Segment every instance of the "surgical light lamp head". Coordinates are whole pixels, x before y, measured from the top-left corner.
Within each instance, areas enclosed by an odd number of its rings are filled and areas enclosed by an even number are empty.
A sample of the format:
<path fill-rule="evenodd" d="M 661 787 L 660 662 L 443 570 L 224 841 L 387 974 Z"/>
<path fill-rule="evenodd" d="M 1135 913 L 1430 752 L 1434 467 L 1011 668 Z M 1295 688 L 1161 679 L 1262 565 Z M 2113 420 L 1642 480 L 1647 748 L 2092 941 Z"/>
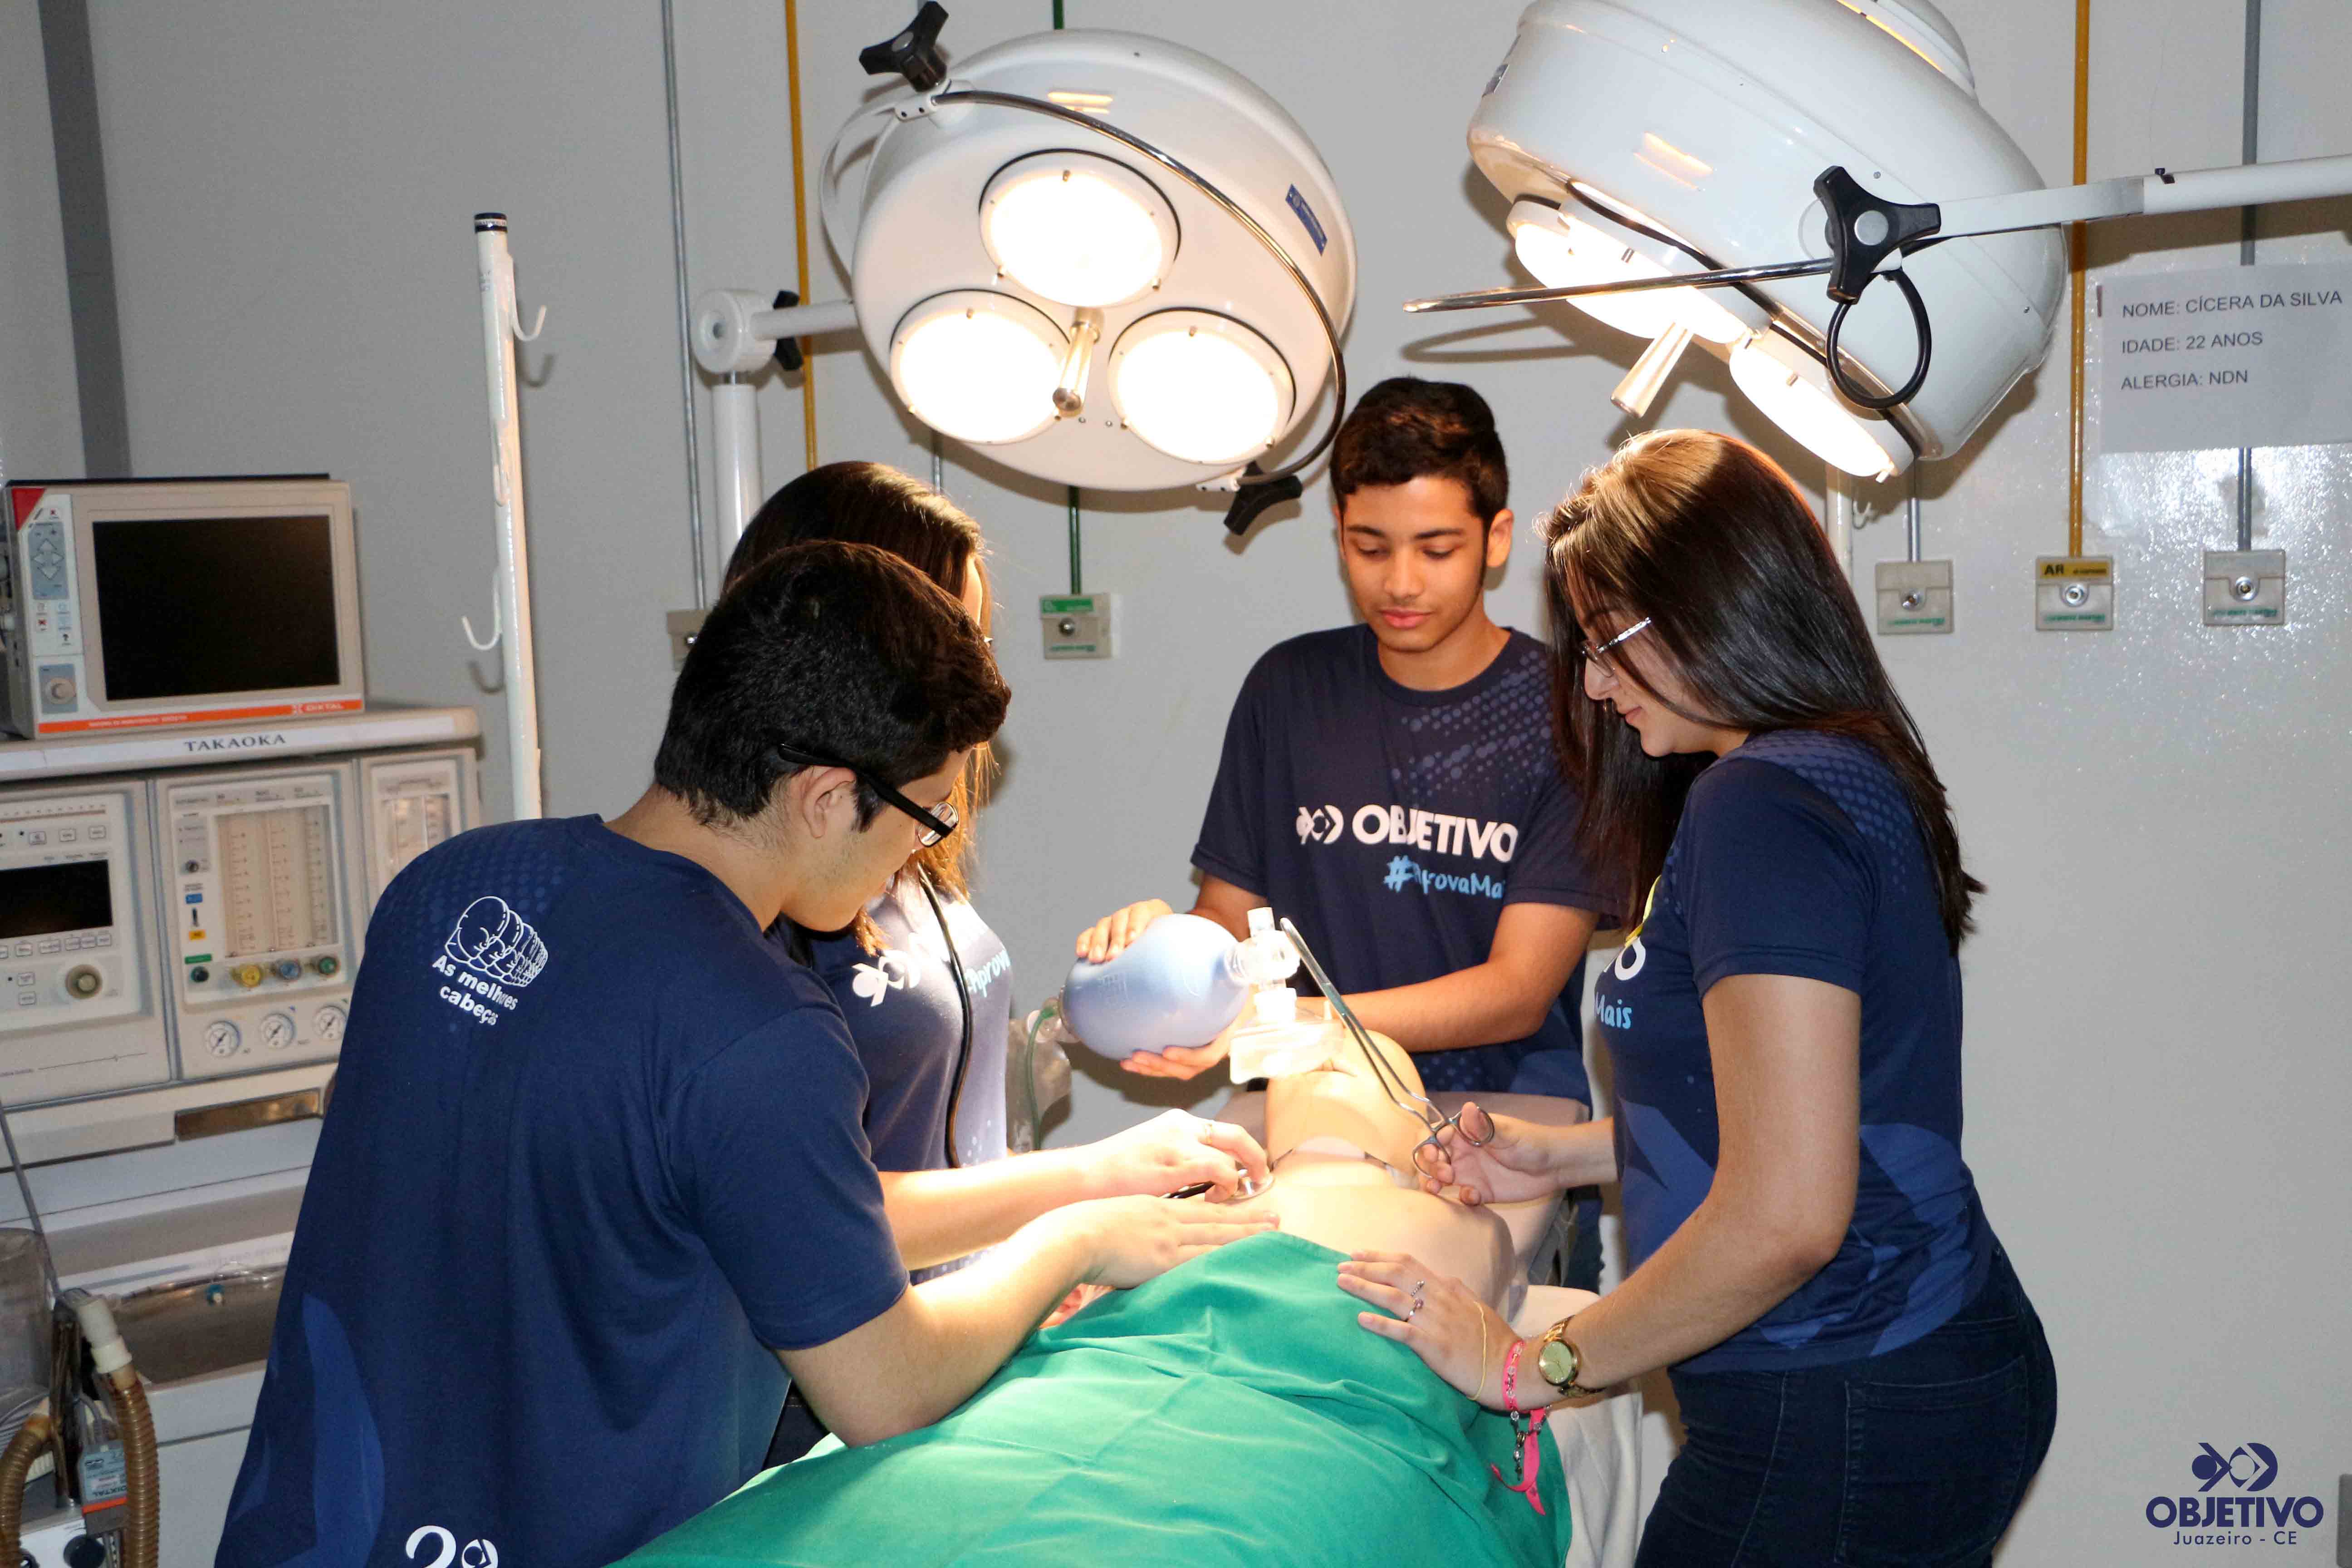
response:
<path fill-rule="evenodd" d="M 1068 341 L 1059 327 L 1038 309 L 1009 295 L 979 289 L 958 289 L 933 296 L 907 311 L 892 339 L 887 364 L 890 380 L 911 412 L 931 427 L 971 444 L 991 446 L 1024 440 L 1054 422 L 1056 415 L 1053 395 Z"/>
<path fill-rule="evenodd" d="M 1086 488 L 1135 490 L 1221 481 L 1297 432 L 1338 372 L 1337 342 L 1352 306 L 1357 268 L 1352 234 L 1332 176 L 1297 123 L 1263 91 L 1216 60 L 1155 38 L 1104 31 L 1062 31 L 1013 39 L 961 58 L 944 83 L 888 94 L 849 121 L 829 153 L 821 182 L 825 234 L 849 272 L 857 323 L 900 399 L 919 420 L 1024 473 Z"/>
<path fill-rule="evenodd" d="M 1829 254 L 1814 181 L 1833 165 L 1853 171 L 1874 197 L 1902 204 L 2001 195 L 2042 187 L 2032 164 L 1976 100 L 1965 51 L 1951 26 L 1926 0 L 1535 0 L 1469 127 L 1470 153 L 1482 173 L 1510 200 L 1513 247 L 1528 270 L 1552 286 L 1773 264 Z M 1818 277 L 1764 279 L 1705 291 L 1677 287 L 1574 300 L 1608 324 L 1654 339 L 1677 324 L 1729 356 L 1737 383 L 1794 437 L 1848 471 L 1876 478 L 1956 450 L 2048 351 L 2063 280 L 2063 245 L 2052 230 L 1953 238 L 1907 256 L 1903 268 L 1932 305 L 1937 352 L 1931 374 L 1910 400 L 1884 414 L 1841 396 L 1822 366 L 1832 309 Z M 1919 358 L 1920 339 L 1904 299 L 1892 288 L 1869 290 L 1843 321 L 1841 347 L 1851 384 L 1878 394 L 1898 391 Z"/>
<path fill-rule="evenodd" d="M 987 248 L 1001 273 L 1044 300 L 1068 306 L 1101 308 L 1132 301 L 1155 288 L 1177 247 L 1176 223 L 1166 201 L 1150 182 L 1112 159 L 1087 153 L 1047 153 L 1015 161 L 991 180 L 982 202 L 982 228 Z"/>

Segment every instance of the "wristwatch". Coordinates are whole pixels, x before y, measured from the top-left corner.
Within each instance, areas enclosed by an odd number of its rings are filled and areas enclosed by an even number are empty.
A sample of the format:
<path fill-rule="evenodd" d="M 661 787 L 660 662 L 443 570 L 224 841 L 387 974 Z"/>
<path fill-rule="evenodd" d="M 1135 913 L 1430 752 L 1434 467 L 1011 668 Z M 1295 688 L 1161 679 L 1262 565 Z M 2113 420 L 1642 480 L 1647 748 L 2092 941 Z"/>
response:
<path fill-rule="evenodd" d="M 1539 1373 L 1561 1396 L 1570 1398 L 1587 1397 L 1601 1393 L 1602 1389 L 1582 1385 L 1578 1380 L 1581 1368 L 1579 1350 L 1565 1337 L 1571 1319 L 1564 1319 L 1549 1327 L 1538 1341 L 1537 1366 Z"/>

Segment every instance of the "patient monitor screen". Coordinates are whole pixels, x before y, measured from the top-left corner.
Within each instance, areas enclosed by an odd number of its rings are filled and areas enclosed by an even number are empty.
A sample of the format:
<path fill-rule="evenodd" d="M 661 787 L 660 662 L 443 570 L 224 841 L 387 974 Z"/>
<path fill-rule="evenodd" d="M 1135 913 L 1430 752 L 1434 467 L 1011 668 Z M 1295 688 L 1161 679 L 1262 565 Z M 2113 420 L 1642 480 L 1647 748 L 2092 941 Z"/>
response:
<path fill-rule="evenodd" d="M 107 699 L 122 701 L 333 686 L 340 681 L 331 519 L 326 515 L 94 521 L 91 531 Z"/>
<path fill-rule="evenodd" d="M 77 862 L 0 869 L 0 942 L 113 925 L 109 861 L 100 858 Z"/>

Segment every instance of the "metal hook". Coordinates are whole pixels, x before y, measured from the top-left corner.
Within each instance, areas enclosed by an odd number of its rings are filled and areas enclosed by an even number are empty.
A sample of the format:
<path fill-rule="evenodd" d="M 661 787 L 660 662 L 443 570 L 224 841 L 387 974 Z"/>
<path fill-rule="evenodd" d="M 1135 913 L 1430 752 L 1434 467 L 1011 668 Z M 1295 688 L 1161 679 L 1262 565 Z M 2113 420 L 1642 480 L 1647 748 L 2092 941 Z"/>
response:
<path fill-rule="evenodd" d="M 527 332 L 521 330 L 520 323 L 520 307 L 518 303 L 515 317 L 509 320 L 509 331 L 517 341 L 526 342 L 535 342 L 542 333 L 547 314 L 547 308 L 543 305 L 540 307 L 531 330 Z"/>
<path fill-rule="evenodd" d="M 469 616 L 461 615 L 461 626 L 470 646 L 478 652 L 487 652 L 498 647 L 502 636 L 502 605 L 499 599 L 494 598 L 493 610 L 493 631 L 488 641 L 478 637 L 471 625 Z"/>

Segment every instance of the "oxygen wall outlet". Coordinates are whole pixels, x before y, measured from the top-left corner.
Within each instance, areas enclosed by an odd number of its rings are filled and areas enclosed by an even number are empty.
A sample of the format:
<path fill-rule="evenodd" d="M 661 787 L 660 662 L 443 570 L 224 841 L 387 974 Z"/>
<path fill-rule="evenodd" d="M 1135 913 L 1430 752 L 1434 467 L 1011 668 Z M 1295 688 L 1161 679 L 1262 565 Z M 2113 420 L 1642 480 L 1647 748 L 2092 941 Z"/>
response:
<path fill-rule="evenodd" d="M 2202 569 L 2202 619 L 2206 626 L 2282 626 L 2286 623 L 2284 552 L 2281 551 L 2241 552 L 2205 552 Z"/>
<path fill-rule="evenodd" d="M 1040 603 L 1045 658 L 1048 659 L 1106 658 L 1115 657 L 1117 650 L 1115 614 L 1118 596 L 1109 593 L 1042 597 Z"/>
<path fill-rule="evenodd" d="M 2116 608 L 2113 557 L 2037 557 L 2035 589 L 2035 629 L 2049 631 L 2112 631 Z"/>
<path fill-rule="evenodd" d="M 1892 562 L 1880 562 L 1875 568 L 1877 630 L 1881 636 L 1949 634 L 1953 628 L 1952 563 L 1948 561 Z"/>

